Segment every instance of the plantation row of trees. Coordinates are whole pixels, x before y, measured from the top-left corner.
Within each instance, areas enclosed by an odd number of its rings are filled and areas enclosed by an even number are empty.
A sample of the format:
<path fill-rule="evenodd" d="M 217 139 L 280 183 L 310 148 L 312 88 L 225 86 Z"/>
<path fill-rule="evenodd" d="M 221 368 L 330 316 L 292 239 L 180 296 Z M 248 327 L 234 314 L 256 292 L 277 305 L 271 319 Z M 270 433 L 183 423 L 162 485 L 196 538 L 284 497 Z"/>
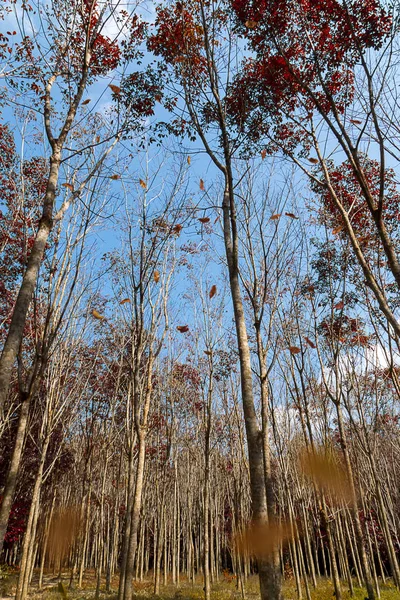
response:
<path fill-rule="evenodd" d="M 136 580 L 152 575 L 156 594 L 162 581 L 203 576 L 206 600 L 216 579 L 234 573 L 244 598 L 248 573 L 258 572 L 262 600 L 281 600 L 283 578 L 294 577 L 299 597 L 310 595 L 321 574 L 331 578 L 337 600 L 358 581 L 371 600 L 380 596 L 380 582 L 390 577 L 400 589 L 399 546 L 399 339 L 398 296 L 400 283 L 399 234 L 397 64 L 398 7 L 374 1 L 188 0 L 157 5 L 87 0 L 39 2 L 2 2 L 2 6 L 0 165 L 1 197 L 0 246 L 0 335 L 3 347 L 0 362 L 0 552 L 3 560 L 20 568 L 16 600 L 25 600 L 36 566 L 41 587 L 48 568 L 82 586 L 85 570 L 96 569 L 96 597 L 118 577 L 118 600 L 131 600 Z"/>

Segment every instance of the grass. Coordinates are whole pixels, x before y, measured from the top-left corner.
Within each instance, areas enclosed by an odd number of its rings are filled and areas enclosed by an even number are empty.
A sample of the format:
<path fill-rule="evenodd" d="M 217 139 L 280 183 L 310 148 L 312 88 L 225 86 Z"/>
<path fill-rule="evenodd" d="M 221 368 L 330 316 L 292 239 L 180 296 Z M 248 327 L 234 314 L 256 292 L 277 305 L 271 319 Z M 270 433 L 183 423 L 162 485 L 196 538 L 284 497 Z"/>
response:
<path fill-rule="evenodd" d="M 36 586 L 37 574 L 34 578 L 33 583 L 29 596 L 29 600 L 93 600 L 95 593 L 95 576 L 92 571 L 86 574 L 82 589 L 68 589 L 69 576 L 65 574 L 63 587 L 59 586 L 58 579 L 50 574 L 45 576 L 45 587 L 42 591 L 38 591 Z M 135 592 L 134 597 L 138 600 L 203 600 L 204 596 L 203 587 L 200 576 L 194 585 L 183 578 L 178 589 L 173 583 L 160 587 L 160 594 L 157 596 L 153 594 L 153 585 L 151 580 L 135 583 L 134 588 Z M 212 584 L 211 600 L 242 600 L 242 596 L 236 585 L 236 580 L 222 576 L 220 581 Z M 14 571 L 0 570 L 0 600 L 4 598 L 10 598 L 14 596 L 18 574 Z M 326 579 L 320 579 L 315 590 L 311 588 L 311 600 L 334 600 L 334 589 L 331 581 Z M 259 600 L 258 578 L 252 575 L 246 583 L 246 600 Z M 399 600 L 400 596 L 399 592 L 390 582 L 385 585 L 381 584 L 381 600 Z M 350 595 L 348 588 L 343 582 L 343 600 L 364 600 L 366 596 L 365 590 L 354 586 L 354 596 Z M 285 600 L 298 600 L 298 594 L 293 580 L 286 580 L 284 588 L 284 594 Z M 115 577 L 112 582 L 112 593 L 106 594 L 103 587 L 101 594 L 101 600 L 117 600 L 118 577 Z M 305 589 L 303 588 L 303 600 L 307 600 Z"/>

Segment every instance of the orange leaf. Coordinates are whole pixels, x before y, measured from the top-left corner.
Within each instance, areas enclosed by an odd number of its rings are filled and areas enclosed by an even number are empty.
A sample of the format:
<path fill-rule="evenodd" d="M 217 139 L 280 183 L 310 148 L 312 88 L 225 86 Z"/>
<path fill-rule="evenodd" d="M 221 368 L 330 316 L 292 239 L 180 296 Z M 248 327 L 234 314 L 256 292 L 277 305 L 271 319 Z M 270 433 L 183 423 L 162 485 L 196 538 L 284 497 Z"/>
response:
<path fill-rule="evenodd" d="M 155 270 L 157 271 L 154 271 L 153 276 L 153 280 L 154 278 L 155 283 L 158 283 L 160 279 L 160 275 L 159 271 Z"/>
<path fill-rule="evenodd" d="M 187 158 L 187 164 L 190 165 L 191 163 L 191 158 L 189 155 Z"/>
<path fill-rule="evenodd" d="M 275 214 L 271 216 L 270 219 L 271 220 L 278 220 L 281 216 L 281 214 Z"/>
<path fill-rule="evenodd" d="M 176 329 L 181 333 L 185 333 L 189 331 L 189 326 L 187 325 L 183 326 L 177 326 Z"/>
<path fill-rule="evenodd" d="M 123 299 L 121 302 L 120 300 L 120 305 L 125 305 L 123 304 L 129 303 L 131 302 L 129 298 L 127 298 Z"/>
<path fill-rule="evenodd" d="M 113 180 L 117 180 L 121 178 L 122 177 L 118 174 L 112 174 L 114 175 L 110 176 L 110 179 Z"/>
<path fill-rule="evenodd" d="M 90 103 L 91 101 L 91 99 L 87 99 L 85 100 L 80 104 L 85 105 L 86 105 Z"/>
<path fill-rule="evenodd" d="M 267 154 L 267 150 L 265 149 L 264 148 L 261 152 L 262 161 L 263 160 L 265 159 Z"/>
<path fill-rule="evenodd" d="M 200 185 L 199 183 L 200 189 L 200 190 L 204 191 L 205 187 L 204 182 L 201 178 L 200 181 Z"/>
<path fill-rule="evenodd" d="M 300 348 L 299 348 L 295 346 L 291 346 L 290 345 L 289 350 L 292 355 L 295 355 L 301 352 Z"/>
<path fill-rule="evenodd" d="M 104 316 L 100 314 L 97 310 L 93 309 L 91 312 L 92 316 L 97 319 L 100 320 L 104 320 L 105 318 Z"/>
<path fill-rule="evenodd" d="M 72 184 L 68 183 L 63 183 L 62 186 L 67 188 L 71 190 L 72 192 L 74 189 L 74 188 Z"/>
<path fill-rule="evenodd" d="M 335 235 L 336 235 L 341 232 L 344 228 L 344 226 L 342 225 L 340 225 L 338 226 L 332 230 L 332 234 Z"/>
<path fill-rule="evenodd" d="M 316 347 L 316 345 L 307 337 L 304 338 L 307 343 L 311 348 L 315 349 Z"/>
<path fill-rule="evenodd" d="M 210 290 L 209 294 L 209 298 L 212 299 L 215 295 L 217 291 L 217 289 L 216 285 L 213 285 Z"/>
<path fill-rule="evenodd" d="M 121 91 L 121 88 L 115 85 L 111 84 L 109 84 L 110 89 L 117 95 L 119 95 Z"/>
<path fill-rule="evenodd" d="M 342 301 L 338 302 L 335 306 L 334 304 L 334 309 L 340 310 L 344 308 L 344 303 L 345 302 Z"/>
<path fill-rule="evenodd" d="M 289 212 L 285 212 L 285 215 L 293 219 L 299 219 L 299 217 L 294 214 Z"/>
<path fill-rule="evenodd" d="M 245 22 L 245 26 L 250 29 L 254 29 L 257 25 L 257 22 L 253 20 L 248 20 Z"/>
<path fill-rule="evenodd" d="M 147 189 L 147 185 L 141 178 L 139 181 L 141 187 L 146 190 Z"/>
<path fill-rule="evenodd" d="M 321 448 L 313 454 L 303 453 L 300 457 L 300 466 L 305 474 L 311 479 L 321 488 L 335 495 L 345 499 L 349 497 L 350 492 L 346 473 L 341 463 L 340 458 L 328 453 Z"/>
<path fill-rule="evenodd" d="M 197 219 L 202 223 L 206 223 L 210 222 L 210 218 L 208 217 L 204 217 Z"/>
<path fill-rule="evenodd" d="M 314 164 L 318 164 L 319 160 L 316 158 L 311 157 L 308 159 L 310 163 Z"/>
<path fill-rule="evenodd" d="M 255 523 L 235 537 L 237 547 L 240 553 L 248 556 L 253 554 L 257 557 L 267 557 L 273 553 L 280 545 L 288 542 L 292 536 L 292 529 L 290 524 L 277 522 L 272 520 L 268 523 L 258 524 Z"/>

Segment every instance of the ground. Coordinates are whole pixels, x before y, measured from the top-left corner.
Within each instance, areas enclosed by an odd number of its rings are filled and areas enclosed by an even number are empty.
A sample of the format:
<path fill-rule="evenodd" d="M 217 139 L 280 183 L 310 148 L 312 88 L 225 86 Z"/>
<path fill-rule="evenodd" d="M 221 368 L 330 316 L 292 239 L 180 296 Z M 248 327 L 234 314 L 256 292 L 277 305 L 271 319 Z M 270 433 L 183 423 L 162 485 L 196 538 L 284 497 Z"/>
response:
<path fill-rule="evenodd" d="M 68 589 L 69 578 L 66 572 L 61 586 L 57 577 L 50 574 L 45 575 L 44 588 L 41 592 L 37 590 L 37 575 L 34 576 L 29 596 L 29 600 L 93 600 L 95 596 L 95 573 L 86 573 L 83 589 Z M 135 583 L 135 599 L 140 600 L 203 600 L 204 594 L 200 576 L 194 585 L 183 578 L 178 588 L 170 583 L 166 586 L 161 586 L 159 596 L 153 595 L 153 585 L 151 580 Z M 242 596 L 236 586 L 236 579 L 225 576 L 212 586 L 211 600 L 242 600 Z M 13 572 L 3 573 L 0 579 L 0 600 L 8 600 L 14 596 L 17 577 L 17 573 Z M 334 592 L 332 583 L 325 579 L 320 579 L 316 590 L 311 589 L 311 600 L 334 600 Z M 399 600 L 400 596 L 399 591 L 395 589 L 392 583 L 388 582 L 385 585 L 381 584 L 381 600 Z M 259 600 L 257 576 L 252 576 L 246 584 L 246 600 Z M 297 600 L 298 598 L 294 582 L 288 580 L 285 584 L 285 600 Z M 101 600 L 117 600 L 118 577 L 115 577 L 112 583 L 113 593 L 106 594 L 103 586 L 100 596 Z M 365 590 L 356 587 L 354 582 L 354 593 L 353 600 L 365 600 Z M 343 586 L 343 600 L 350 600 L 351 596 L 347 587 Z M 304 589 L 303 589 L 303 600 L 308 600 Z"/>

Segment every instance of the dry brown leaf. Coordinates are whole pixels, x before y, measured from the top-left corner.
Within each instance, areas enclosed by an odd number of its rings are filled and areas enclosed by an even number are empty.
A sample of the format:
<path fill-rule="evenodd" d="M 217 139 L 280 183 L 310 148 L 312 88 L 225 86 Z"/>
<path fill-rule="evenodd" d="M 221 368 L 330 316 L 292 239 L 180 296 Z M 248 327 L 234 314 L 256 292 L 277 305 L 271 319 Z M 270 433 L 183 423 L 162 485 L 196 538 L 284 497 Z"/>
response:
<path fill-rule="evenodd" d="M 199 184 L 200 190 L 204 191 L 205 189 L 204 181 L 201 179 L 200 178 L 200 182 Z"/>
<path fill-rule="evenodd" d="M 281 544 L 285 544 L 292 538 L 292 529 L 289 524 L 271 521 L 269 524 L 254 524 L 249 527 L 243 532 L 239 533 L 235 538 L 237 548 L 240 553 L 246 555 L 250 554 L 259 557 L 269 557 Z"/>
<path fill-rule="evenodd" d="M 204 223 L 208 223 L 210 222 L 210 218 L 208 217 L 203 217 L 198 219 L 201 223 L 206 224 Z"/>
<path fill-rule="evenodd" d="M 187 325 L 183 326 L 177 326 L 176 329 L 181 333 L 185 333 L 189 331 L 189 326 Z"/>
<path fill-rule="evenodd" d="M 334 495 L 345 499 L 349 499 L 349 486 L 345 470 L 341 463 L 340 459 L 335 454 L 326 452 L 323 448 L 313 453 L 304 452 L 299 458 L 300 466 L 306 476 L 310 478 L 317 486 Z"/>
<path fill-rule="evenodd" d="M 121 88 L 113 84 L 109 84 L 110 89 L 112 90 L 114 94 L 119 95 L 121 92 Z"/>
<path fill-rule="evenodd" d="M 248 20 L 245 22 L 245 26 L 249 29 L 253 29 L 257 26 L 257 22 L 253 20 Z"/>
<path fill-rule="evenodd" d="M 267 154 L 267 150 L 265 149 L 264 148 L 261 152 L 261 157 L 263 161 L 265 159 Z"/>
<path fill-rule="evenodd" d="M 90 103 L 91 101 L 91 99 L 87 99 L 85 100 L 80 104 L 85 105 L 86 105 Z"/>
<path fill-rule="evenodd" d="M 158 283 L 160 279 L 160 274 L 158 270 L 155 270 L 153 274 L 153 278 L 156 284 L 157 283 Z"/>
<path fill-rule="evenodd" d="M 294 214 L 295 213 L 285 212 L 285 215 L 293 219 L 299 219 L 299 217 Z"/>
<path fill-rule="evenodd" d="M 110 179 L 115 180 L 117 180 L 121 178 L 122 177 L 118 174 L 112 174 L 114 175 L 110 176 Z"/>
<path fill-rule="evenodd" d="M 93 317 L 99 320 L 104 320 L 105 318 L 104 316 L 99 313 L 96 309 L 93 309 L 91 313 Z"/>
<path fill-rule="evenodd" d="M 180 224 L 176 224 L 173 228 L 172 231 L 173 234 L 177 234 L 179 235 L 183 228 L 184 227 Z"/>
<path fill-rule="evenodd" d="M 361 125 L 362 123 L 362 121 L 355 119 L 350 119 L 350 122 L 353 124 L 357 125 Z"/>
<path fill-rule="evenodd" d="M 210 290 L 209 294 L 209 298 L 212 299 L 216 294 L 217 290 L 217 286 L 215 285 L 213 285 Z"/>
<path fill-rule="evenodd" d="M 120 305 L 123 305 L 127 303 L 129 303 L 132 301 L 128 298 L 123 299 L 121 302 L 120 300 Z"/>
<path fill-rule="evenodd" d="M 145 190 L 147 189 L 147 185 L 145 181 L 141 179 L 139 179 L 139 183 L 141 187 Z"/>
<path fill-rule="evenodd" d="M 204 352 L 207 356 L 211 356 L 212 355 L 212 351 L 204 350 Z"/>
<path fill-rule="evenodd" d="M 299 354 L 301 351 L 301 349 L 299 347 L 295 346 L 290 346 L 289 349 L 290 353 L 293 355 Z"/>
<path fill-rule="evenodd" d="M 191 163 L 191 158 L 189 155 L 187 158 L 187 164 L 190 165 Z"/>
<path fill-rule="evenodd" d="M 278 220 L 281 216 L 281 214 L 275 214 L 271 216 L 270 219 L 271 220 Z"/>
<path fill-rule="evenodd" d="M 311 348 L 315 349 L 316 347 L 316 345 L 307 337 L 304 338 L 307 343 Z"/>
<path fill-rule="evenodd" d="M 338 303 L 334 305 L 334 309 L 340 310 L 344 308 L 344 303 L 345 302 L 342 301 L 338 302 Z"/>
<path fill-rule="evenodd" d="M 342 225 L 340 225 L 338 226 L 332 230 L 332 234 L 335 235 L 336 235 L 341 232 L 344 228 L 344 226 Z"/>
<path fill-rule="evenodd" d="M 74 189 L 74 188 L 72 184 L 68 183 L 63 183 L 62 186 L 67 188 L 71 190 L 72 192 Z"/>
<path fill-rule="evenodd" d="M 308 159 L 310 163 L 314 164 L 318 164 L 319 162 L 319 160 L 317 158 L 311 157 Z"/>

